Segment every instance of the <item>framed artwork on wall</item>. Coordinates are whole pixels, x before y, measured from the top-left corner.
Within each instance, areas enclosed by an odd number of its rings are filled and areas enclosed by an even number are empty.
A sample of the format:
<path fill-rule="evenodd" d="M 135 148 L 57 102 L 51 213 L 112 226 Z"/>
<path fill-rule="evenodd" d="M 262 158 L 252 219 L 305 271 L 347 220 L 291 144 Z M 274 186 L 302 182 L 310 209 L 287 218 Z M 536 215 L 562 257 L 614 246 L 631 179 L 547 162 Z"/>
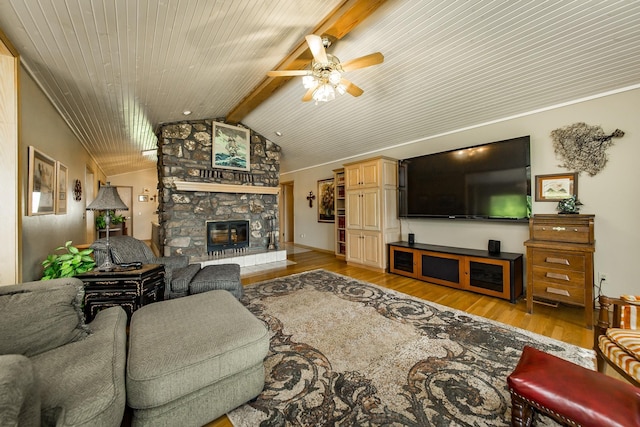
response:
<path fill-rule="evenodd" d="M 217 168 L 250 171 L 250 131 L 244 128 L 217 122 L 213 122 L 212 129 L 213 138 L 212 145 L 212 167 Z"/>
<path fill-rule="evenodd" d="M 318 222 L 326 222 L 331 223 L 335 222 L 335 212 L 334 189 L 334 178 L 321 180 L 318 181 Z"/>
<path fill-rule="evenodd" d="M 535 201 L 546 201 L 555 202 L 569 198 L 575 195 L 577 198 L 577 181 L 578 173 L 568 173 L 566 174 L 559 174 L 537 175 L 535 178 L 536 192 Z"/>
<path fill-rule="evenodd" d="M 52 214 L 55 212 L 56 190 L 56 161 L 38 150 L 34 146 L 29 146 L 28 187 L 28 215 L 41 215 Z"/>
<path fill-rule="evenodd" d="M 57 192 L 55 212 L 57 214 L 67 214 L 68 186 L 68 169 L 65 165 L 58 161 L 56 163 L 56 186 Z"/>

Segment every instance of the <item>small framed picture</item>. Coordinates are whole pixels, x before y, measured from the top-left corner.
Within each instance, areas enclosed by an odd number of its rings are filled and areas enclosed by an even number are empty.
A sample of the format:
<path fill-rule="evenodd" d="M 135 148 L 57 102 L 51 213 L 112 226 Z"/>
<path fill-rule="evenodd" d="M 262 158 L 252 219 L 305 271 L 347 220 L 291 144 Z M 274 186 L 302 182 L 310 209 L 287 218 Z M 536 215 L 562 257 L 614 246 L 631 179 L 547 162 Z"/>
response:
<path fill-rule="evenodd" d="M 29 146 L 28 186 L 28 215 L 43 215 L 55 213 L 56 197 L 56 161 L 38 150 L 34 146 Z"/>
<path fill-rule="evenodd" d="M 578 173 L 569 173 L 567 174 L 559 174 L 537 175 L 536 178 L 536 192 L 535 201 L 544 201 L 555 202 L 575 196 L 578 197 L 578 190 L 577 183 Z"/>
<path fill-rule="evenodd" d="M 334 186 L 334 180 L 332 177 L 331 179 L 319 180 L 318 183 L 318 222 L 335 222 Z"/>
<path fill-rule="evenodd" d="M 68 169 L 65 165 L 58 161 L 56 163 L 56 185 L 57 193 L 55 213 L 58 214 L 67 214 L 67 206 L 68 178 Z"/>

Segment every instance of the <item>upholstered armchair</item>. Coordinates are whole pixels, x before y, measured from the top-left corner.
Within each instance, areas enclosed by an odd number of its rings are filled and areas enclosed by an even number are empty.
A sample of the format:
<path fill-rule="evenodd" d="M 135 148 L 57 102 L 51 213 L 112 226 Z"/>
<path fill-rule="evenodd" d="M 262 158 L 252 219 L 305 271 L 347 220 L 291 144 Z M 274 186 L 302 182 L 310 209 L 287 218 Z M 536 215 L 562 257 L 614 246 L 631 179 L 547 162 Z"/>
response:
<path fill-rule="evenodd" d="M 148 245 L 142 241 L 130 236 L 112 236 L 109 240 L 110 243 L 111 261 L 117 264 L 139 262 L 146 264 L 162 264 L 165 268 L 165 288 L 164 299 L 175 298 L 188 295 L 189 285 L 192 279 L 200 269 L 200 264 L 189 264 L 189 258 L 184 256 L 156 257 Z M 106 239 L 97 239 L 91 246 L 94 250 L 94 255 L 97 265 L 101 265 L 104 261 L 107 255 Z"/>
<path fill-rule="evenodd" d="M 640 386 L 640 331 L 637 327 L 640 322 L 636 323 L 636 317 L 640 308 L 637 304 L 636 297 L 628 296 L 619 299 L 603 296 L 599 296 L 600 310 L 599 318 L 594 331 L 594 349 L 596 353 L 598 371 L 603 372 L 607 364 L 613 368 L 623 377 L 636 386 Z"/>

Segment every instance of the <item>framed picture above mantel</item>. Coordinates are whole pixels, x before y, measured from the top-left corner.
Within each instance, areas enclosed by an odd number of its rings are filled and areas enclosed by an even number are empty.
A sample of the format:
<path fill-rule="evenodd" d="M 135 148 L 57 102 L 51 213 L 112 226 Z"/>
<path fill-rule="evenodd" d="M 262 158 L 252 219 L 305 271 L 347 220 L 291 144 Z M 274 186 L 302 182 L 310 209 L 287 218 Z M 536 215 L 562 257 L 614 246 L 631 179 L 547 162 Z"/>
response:
<path fill-rule="evenodd" d="M 238 170 L 250 171 L 250 133 L 249 129 L 230 125 L 218 122 L 213 122 L 212 129 L 213 138 L 212 149 L 212 164 L 213 168 L 231 169 Z"/>
<path fill-rule="evenodd" d="M 536 201 L 544 201 L 555 202 L 573 197 L 574 196 L 578 197 L 578 173 L 565 173 L 563 174 L 536 175 L 535 182 L 536 191 L 535 198 Z"/>

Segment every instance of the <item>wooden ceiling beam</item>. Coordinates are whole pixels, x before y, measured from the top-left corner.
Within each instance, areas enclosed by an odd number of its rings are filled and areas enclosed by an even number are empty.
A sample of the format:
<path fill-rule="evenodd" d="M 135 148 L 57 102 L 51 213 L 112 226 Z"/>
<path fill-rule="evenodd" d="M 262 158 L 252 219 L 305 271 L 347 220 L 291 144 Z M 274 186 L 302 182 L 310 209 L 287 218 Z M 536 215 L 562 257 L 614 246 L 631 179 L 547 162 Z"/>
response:
<path fill-rule="evenodd" d="M 338 6 L 315 27 L 311 34 L 324 35 L 339 40 L 359 25 L 387 0 L 347 0 Z M 238 123 L 252 111 L 291 79 L 293 77 L 272 77 L 266 76 L 246 97 L 227 114 L 226 119 L 227 123 Z M 275 69 L 280 70 L 298 70 L 305 69 L 313 58 L 304 39 L 300 44 L 281 61 Z"/>

